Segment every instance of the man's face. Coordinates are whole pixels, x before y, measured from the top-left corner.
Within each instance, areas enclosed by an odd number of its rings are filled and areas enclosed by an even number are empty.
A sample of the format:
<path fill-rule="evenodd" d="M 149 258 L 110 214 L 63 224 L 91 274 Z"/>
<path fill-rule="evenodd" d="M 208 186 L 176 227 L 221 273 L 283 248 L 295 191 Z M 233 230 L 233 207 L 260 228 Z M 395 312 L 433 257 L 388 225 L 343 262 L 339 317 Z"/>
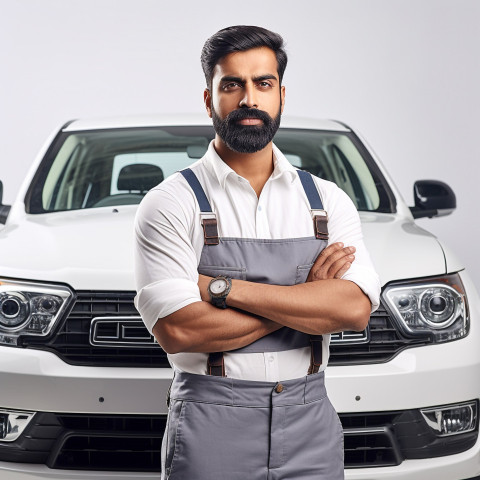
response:
<path fill-rule="evenodd" d="M 275 54 L 272 50 L 266 47 L 261 47 L 241 52 L 236 52 L 228 55 L 221 59 L 214 69 L 211 90 L 205 90 L 205 100 L 207 111 L 212 119 L 216 133 L 231 150 L 241 153 L 252 153 L 263 149 L 267 144 L 271 142 L 280 124 L 280 120 L 283 109 L 285 90 L 280 85 L 277 69 L 277 62 Z"/>

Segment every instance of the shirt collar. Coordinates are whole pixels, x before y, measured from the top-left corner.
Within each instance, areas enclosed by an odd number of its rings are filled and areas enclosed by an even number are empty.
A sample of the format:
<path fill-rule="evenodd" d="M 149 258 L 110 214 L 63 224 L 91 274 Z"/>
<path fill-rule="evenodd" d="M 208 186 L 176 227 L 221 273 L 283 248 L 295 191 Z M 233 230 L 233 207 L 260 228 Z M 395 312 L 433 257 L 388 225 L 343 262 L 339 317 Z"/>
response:
<path fill-rule="evenodd" d="M 274 171 L 273 170 L 272 179 L 276 179 L 281 177 L 285 175 L 288 178 L 293 182 L 298 176 L 297 173 L 297 169 L 291 164 L 274 143 L 273 145 Z"/>
<path fill-rule="evenodd" d="M 214 141 L 212 140 L 209 145 L 208 149 L 203 159 L 204 165 L 211 175 L 215 177 L 220 185 L 225 189 L 227 178 L 232 175 L 237 177 L 241 177 L 223 161 L 214 148 Z M 297 177 L 296 169 L 290 163 L 279 149 L 273 144 L 273 153 L 274 169 L 271 177 L 272 181 L 284 176 L 288 177 L 293 182 Z"/>

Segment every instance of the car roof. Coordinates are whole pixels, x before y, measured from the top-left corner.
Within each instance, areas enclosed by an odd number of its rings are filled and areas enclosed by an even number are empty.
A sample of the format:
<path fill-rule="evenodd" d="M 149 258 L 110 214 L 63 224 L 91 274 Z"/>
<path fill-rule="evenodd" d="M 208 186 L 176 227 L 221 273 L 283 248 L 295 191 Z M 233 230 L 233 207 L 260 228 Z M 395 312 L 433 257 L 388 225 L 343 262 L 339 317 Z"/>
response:
<path fill-rule="evenodd" d="M 101 118 L 85 119 L 80 119 L 69 122 L 63 127 L 62 131 L 66 132 L 105 129 L 130 128 L 172 126 L 190 126 L 194 125 L 205 126 L 210 126 L 212 123 L 210 118 L 205 114 L 164 114 L 162 115 L 121 116 Z M 309 118 L 282 116 L 281 128 L 318 129 L 332 131 L 351 131 L 348 127 L 342 123 L 332 120 L 325 120 Z"/>

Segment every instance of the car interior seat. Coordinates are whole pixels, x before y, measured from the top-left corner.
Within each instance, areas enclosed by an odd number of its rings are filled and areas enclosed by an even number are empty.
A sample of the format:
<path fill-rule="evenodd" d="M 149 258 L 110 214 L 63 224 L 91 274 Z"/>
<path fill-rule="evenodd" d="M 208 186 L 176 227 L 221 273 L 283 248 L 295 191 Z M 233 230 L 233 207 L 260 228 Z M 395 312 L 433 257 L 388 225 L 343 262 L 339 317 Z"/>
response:
<path fill-rule="evenodd" d="M 117 182 L 117 189 L 124 192 L 105 197 L 99 201 L 95 203 L 94 207 L 101 207 L 119 205 L 138 204 L 144 196 L 146 192 L 153 188 L 164 180 L 164 175 L 162 169 L 156 165 L 148 164 L 133 164 L 123 167 L 120 171 Z"/>

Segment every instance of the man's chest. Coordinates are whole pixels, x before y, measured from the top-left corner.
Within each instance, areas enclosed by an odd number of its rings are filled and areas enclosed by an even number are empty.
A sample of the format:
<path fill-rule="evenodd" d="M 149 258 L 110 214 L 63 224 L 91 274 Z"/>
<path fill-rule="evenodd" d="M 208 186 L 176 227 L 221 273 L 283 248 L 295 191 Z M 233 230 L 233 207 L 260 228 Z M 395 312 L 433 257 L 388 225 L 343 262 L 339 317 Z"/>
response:
<path fill-rule="evenodd" d="M 226 184 L 226 189 L 215 185 L 205 191 L 217 219 L 219 237 L 257 239 L 280 239 L 306 237 L 311 237 L 314 233 L 310 206 L 300 186 L 292 183 L 268 181 L 263 188 L 259 198 L 246 180 L 240 181 L 232 180 Z"/>

